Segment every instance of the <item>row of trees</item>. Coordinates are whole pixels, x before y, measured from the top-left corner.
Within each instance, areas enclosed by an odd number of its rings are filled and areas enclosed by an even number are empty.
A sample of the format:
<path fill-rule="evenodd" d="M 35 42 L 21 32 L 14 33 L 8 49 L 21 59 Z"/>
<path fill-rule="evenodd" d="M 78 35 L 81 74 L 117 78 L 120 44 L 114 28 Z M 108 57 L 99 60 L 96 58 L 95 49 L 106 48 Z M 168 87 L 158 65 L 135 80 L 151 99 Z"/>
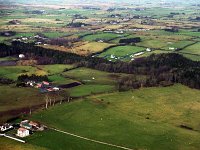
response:
<path fill-rule="evenodd" d="M 121 87 L 125 86 L 130 87 L 153 86 L 163 85 L 161 86 L 169 85 L 173 83 L 181 83 L 190 87 L 200 89 L 200 62 L 196 62 L 188 59 L 178 54 L 173 53 L 169 54 L 165 54 L 153 55 L 149 56 L 149 57 L 136 59 L 136 60 L 129 63 L 127 62 L 123 62 L 119 61 L 115 62 L 110 62 L 106 60 L 101 58 L 85 57 L 70 53 L 69 53 L 47 49 L 40 47 L 35 46 L 31 44 L 27 44 L 18 42 L 14 42 L 11 46 L 5 45 L 3 46 L 7 48 L 0 51 L 0 56 L 3 56 L 16 53 L 24 53 L 27 55 L 32 55 L 42 58 L 45 63 L 50 64 L 50 63 L 69 64 L 76 63 L 78 67 L 86 67 L 104 71 L 118 73 L 124 73 L 133 74 L 136 76 L 140 76 L 142 75 L 147 77 L 144 81 L 140 80 L 130 79 L 124 79 L 118 83 L 122 86 Z M 135 84 L 129 84 L 128 82 L 131 82 Z"/>
<path fill-rule="evenodd" d="M 39 76 L 34 74 L 30 75 L 30 76 L 26 74 L 18 76 L 18 81 L 21 82 L 33 81 L 40 82 L 45 81 L 49 81 L 47 76 L 45 74 L 44 76 L 40 75 Z"/>
<path fill-rule="evenodd" d="M 11 84 L 15 82 L 13 80 L 2 77 L 0 77 L 0 84 Z"/>

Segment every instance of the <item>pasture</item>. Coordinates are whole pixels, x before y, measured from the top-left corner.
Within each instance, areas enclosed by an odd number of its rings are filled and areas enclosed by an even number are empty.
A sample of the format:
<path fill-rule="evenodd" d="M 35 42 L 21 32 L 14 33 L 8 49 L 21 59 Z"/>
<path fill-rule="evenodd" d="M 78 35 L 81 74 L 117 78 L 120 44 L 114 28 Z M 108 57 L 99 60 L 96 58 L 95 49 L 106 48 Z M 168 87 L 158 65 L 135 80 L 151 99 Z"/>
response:
<path fill-rule="evenodd" d="M 180 149 L 184 150 L 191 149 L 198 150 L 200 145 L 199 140 L 200 136 L 199 117 L 200 94 L 198 90 L 191 89 L 179 84 L 169 87 L 142 88 L 142 89 L 125 92 L 98 95 L 85 98 L 81 100 L 53 107 L 46 111 L 42 111 L 35 114 L 30 118 L 42 122 L 49 126 L 85 137 L 131 148 L 136 149 L 150 149 L 154 150 L 167 149 L 167 150 Z M 76 143 L 73 147 L 70 140 L 60 143 L 60 138 L 64 136 L 60 133 L 47 132 L 29 140 L 28 142 L 37 146 L 47 147 L 50 149 L 56 149 L 59 147 L 63 147 L 67 144 L 77 150 Z M 88 141 L 77 139 L 77 142 L 80 142 L 87 147 L 88 145 Z M 97 148 L 102 145 L 96 145 L 95 149 L 99 149 Z M 110 149 L 110 146 L 103 148 L 106 149 Z M 54 142 L 54 144 L 44 144 L 47 143 L 51 143 Z M 191 129 L 184 128 L 184 126 L 188 127 Z M 50 133 L 53 136 L 49 136 Z"/>
<path fill-rule="evenodd" d="M 21 74 L 33 75 L 31 74 L 40 75 L 50 75 L 62 73 L 65 70 L 71 69 L 75 66 L 71 65 L 65 65 L 59 64 L 55 64 L 53 65 L 46 65 L 30 66 L 1 66 L 0 73 L 0 77 L 3 77 L 15 80 L 17 80 L 18 76 L 23 75 Z M 7 59 L 6 57 L 5 59 Z"/>
<path fill-rule="evenodd" d="M 163 47 L 163 49 L 170 50 L 170 48 L 174 48 L 174 50 L 179 49 L 181 49 L 189 45 L 191 45 L 196 42 L 192 41 L 178 41 L 176 42 L 168 42 L 166 47 Z"/>
<path fill-rule="evenodd" d="M 200 42 L 199 42 L 195 44 L 188 47 L 187 47 L 180 52 L 183 52 L 191 54 L 195 54 L 200 55 Z"/>
<path fill-rule="evenodd" d="M 88 84 L 84 85 L 84 84 L 82 85 L 68 89 L 67 91 L 68 91 L 70 96 L 73 97 L 79 97 L 91 95 L 95 94 L 104 93 L 115 91 L 116 89 L 115 85 L 110 85 L 94 84 Z"/>
<path fill-rule="evenodd" d="M 161 49 L 162 47 L 166 47 L 168 45 L 167 41 L 168 42 L 167 40 L 147 40 L 143 41 L 139 43 L 135 44 L 138 46 L 140 46 L 148 48 Z"/>
<path fill-rule="evenodd" d="M 83 37 L 83 40 L 88 41 L 100 41 L 98 40 L 108 41 L 119 37 L 123 37 L 123 35 L 112 33 L 94 33 L 96 34 L 87 35 Z"/>
<path fill-rule="evenodd" d="M 120 78 L 121 76 L 125 76 L 128 74 L 124 74 L 120 73 L 119 74 L 115 73 L 116 74 L 97 70 L 86 68 L 78 68 L 62 73 L 62 74 L 64 77 L 73 79 L 81 82 L 85 84 L 97 84 L 110 85 L 114 85 L 116 83 L 116 79 Z"/>
<path fill-rule="evenodd" d="M 0 85 L 0 122 L 2 122 L 6 121 L 6 120 L 17 116 L 24 113 L 25 111 L 29 111 L 32 107 L 35 107 L 44 103 L 45 103 L 44 97 L 45 96 L 38 92 L 38 89 L 30 88 L 20 88 L 13 85 L 8 86 Z"/>

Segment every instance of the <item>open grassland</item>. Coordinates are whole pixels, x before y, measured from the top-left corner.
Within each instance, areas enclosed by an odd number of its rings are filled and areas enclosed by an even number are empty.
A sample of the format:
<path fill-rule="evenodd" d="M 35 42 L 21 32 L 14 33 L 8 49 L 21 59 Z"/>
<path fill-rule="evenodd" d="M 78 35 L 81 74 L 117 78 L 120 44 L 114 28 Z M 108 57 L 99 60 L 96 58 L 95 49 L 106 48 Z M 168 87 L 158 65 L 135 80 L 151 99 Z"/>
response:
<path fill-rule="evenodd" d="M 191 54 L 196 54 L 200 55 L 200 42 L 199 42 L 195 44 L 188 47 L 187 47 L 180 52 L 183 52 Z"/>
<path fill-rule="evenodd" d="M 49 126 L 90 138 L 114 144 L 121 145 L 131 148 L 160 150 L 161 149 L 165 149 L 169 150 L 180 149 L 184 150 L 191 149 L 198 150 L 200 146 L 199 140 L 200 136 L 199 120 L 200 94 L 199 90 L 190 89 L 184 86 L 178 84 L 170 87 L 145 88 L 126 92 L 98 95 L 89 97 L 85 99 L 67 104 L 55 106 L 46 111 L 42 111 L 33 115 L 32 119 L 40 121 Z M 57 149 L 63 147 L 67 144 L 71 147 L 71 141 L 63 139 L 65 142 L 60 143 L 61 136 L 63 137 L 64 135 L 52 132 L 45 132 L 39 135 L 34 135 L 32 139 L 30 138 L 29 143 L 39 146 L 47 147 L 50 149 Z M 185 125 L 193 129 L 181 128 L 180 125 Z M 80 142 L 87 147 L 88 145 L 87 141 Z M 54 142 L 54 144 L 43 144 L 46 143 L 51 143 Z M 110 149 L 110 147 L 106 147 L 103 149 Z M 76 146 L 71 149 L 77 149 Z"/>

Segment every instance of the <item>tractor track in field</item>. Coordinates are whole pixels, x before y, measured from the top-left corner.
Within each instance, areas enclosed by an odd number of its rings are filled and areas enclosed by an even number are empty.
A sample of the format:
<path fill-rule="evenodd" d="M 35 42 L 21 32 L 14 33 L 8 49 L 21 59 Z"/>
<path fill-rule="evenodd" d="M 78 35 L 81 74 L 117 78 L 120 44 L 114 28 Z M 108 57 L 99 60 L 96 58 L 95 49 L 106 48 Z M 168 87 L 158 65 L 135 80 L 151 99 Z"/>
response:
<path fill-rule="evenodd" d="M 48 128 L 55 131 L 61 133 L 75 137 L 80 139 L 90 141 L 91 142 L 100 144 L 105 145 L 112 147 L 119 148 L 117 149 L 130 150 L 134 150 L 134 149 L 122 146 L 109 143 L 96 140 L 85 137 L 75 134 L 64 131 L 58 129 L 52 128 Z"/>

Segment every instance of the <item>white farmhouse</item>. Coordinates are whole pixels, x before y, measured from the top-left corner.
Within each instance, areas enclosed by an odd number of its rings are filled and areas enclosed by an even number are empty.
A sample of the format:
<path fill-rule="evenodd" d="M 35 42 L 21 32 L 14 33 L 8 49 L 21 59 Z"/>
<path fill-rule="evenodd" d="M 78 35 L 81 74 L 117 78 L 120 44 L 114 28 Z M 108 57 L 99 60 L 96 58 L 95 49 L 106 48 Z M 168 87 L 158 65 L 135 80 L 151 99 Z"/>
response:
<path fill-rule="evenodd" d="M 169 50 L 175 50 L 175 48 L 173 47 L 169 47 Z"/>
<path fill-rule="evenodd" d="M 25 58 L 25 55 L 23 54 L 19 54 L 19 58 L 22 58 L 20 59 Z"/>
<path fill-rule="evenodd" d="M 134 54 L 134 56 L 138 56 L 144 54 L 144 52 L 141 52 Z"/>
<path fill-rule="evenodd" d="M 17 131 L 17 136 L 22 137 L 30 136 L 29 135 L 29 130 L 28 130 L 24 128 L 19 128 Z"/>
<path fill-rule="evenodd" d="M 149 48 L 146 49 L 147 52 L 151 52 L 151 49 Z"/>

